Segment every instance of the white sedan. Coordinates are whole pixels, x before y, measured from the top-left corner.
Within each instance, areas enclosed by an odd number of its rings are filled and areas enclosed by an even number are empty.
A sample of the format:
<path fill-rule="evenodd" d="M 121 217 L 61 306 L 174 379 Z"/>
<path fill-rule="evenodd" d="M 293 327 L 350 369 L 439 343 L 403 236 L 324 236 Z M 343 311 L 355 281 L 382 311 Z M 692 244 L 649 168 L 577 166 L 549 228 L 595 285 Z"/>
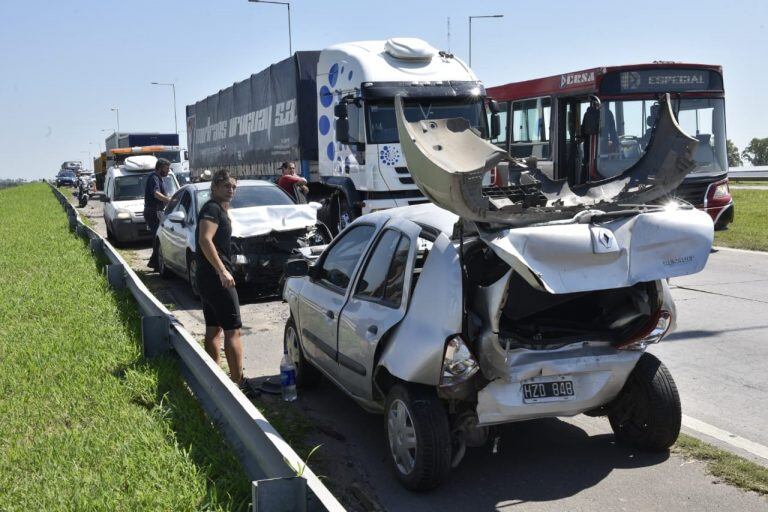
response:
<path fill-rule="evenodd" d="M 331 237 L 326 227 L 317 221 L 317 210 L 320 204 L 295 204 L 292 199 L 273 183 L 259 180 L 240 180 L 229 213 L 232 223 L 232 251 L 233 275 L 238 285 L 252 285 L 262 287 L 274 287 L 281 281 L 284 261 L 300 252 L 307 254 L 310 247 L 321 246 L 329 242 Z M 186 185 L 175 193 L 165 210 L 155 241 L 158 252 L 158 270 L 162 278 L 174 273 L 186 278 L 197 295 L 195 275 L 197 271 L 195 233 L 199 211 L 210 197 L 210 181 Z"/>

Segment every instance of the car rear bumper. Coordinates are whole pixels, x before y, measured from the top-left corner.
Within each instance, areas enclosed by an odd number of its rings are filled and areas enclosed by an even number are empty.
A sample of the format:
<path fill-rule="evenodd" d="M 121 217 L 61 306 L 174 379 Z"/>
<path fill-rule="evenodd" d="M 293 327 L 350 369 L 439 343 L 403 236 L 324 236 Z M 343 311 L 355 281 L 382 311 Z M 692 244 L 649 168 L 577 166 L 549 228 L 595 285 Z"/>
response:
<path fill-rule="evenodd" d="M 643 351 L 618 350 L 605 344 L 589 345 L 580 343 L 553 350 L 535 350 L 519 349 L 510 351 L 508 359 L 508 374 L 506 378 L 494 380 L 478 392 L 477 413 L 480 425 L 489 425 L 544 417 L 571 416 L 605 405 L 617 396 Z M 566 399 L 546 399 L 532 403 L 524 401 L 523 384 L 543 380 L 566 379 L 572 381 L 574 394 Z"/>

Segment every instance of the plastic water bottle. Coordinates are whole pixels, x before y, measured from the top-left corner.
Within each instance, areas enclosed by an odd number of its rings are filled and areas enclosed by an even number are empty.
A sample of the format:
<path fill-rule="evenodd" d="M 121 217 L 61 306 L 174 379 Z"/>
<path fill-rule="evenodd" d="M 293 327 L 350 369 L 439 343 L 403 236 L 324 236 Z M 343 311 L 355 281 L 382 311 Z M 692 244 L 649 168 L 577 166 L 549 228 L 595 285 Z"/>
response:
<path fill-rule="evenodd" d="M 280 380 L 283 400 L 289 402 L 297 400 L 296 379 L 296 370 L 294 365 L 288 355 L 287 350 L 285 350 L 280 366 Z"/>

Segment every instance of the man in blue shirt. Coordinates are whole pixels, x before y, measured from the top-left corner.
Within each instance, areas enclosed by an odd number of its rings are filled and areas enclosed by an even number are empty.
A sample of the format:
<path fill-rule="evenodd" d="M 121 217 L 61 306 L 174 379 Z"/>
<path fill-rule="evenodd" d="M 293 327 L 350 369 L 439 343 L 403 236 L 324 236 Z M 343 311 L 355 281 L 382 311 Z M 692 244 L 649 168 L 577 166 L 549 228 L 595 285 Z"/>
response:
<path fill-rule="evenodd" d="M 152 269 L 156 269 L 158 265 L 157 256 L 154 240 L 159 224 L 159 213 L 164 209 L 170 198 L 166 193 L 165 186 L 163 180 L 170 173 L 170 161 L 163 158 L 158 158 L 155 167 L 155 172 L 149 175 L 146 182 L 144 202 L 144 218 L 152 235 L 153 245 L 152 253 L 147 266 Z"/>

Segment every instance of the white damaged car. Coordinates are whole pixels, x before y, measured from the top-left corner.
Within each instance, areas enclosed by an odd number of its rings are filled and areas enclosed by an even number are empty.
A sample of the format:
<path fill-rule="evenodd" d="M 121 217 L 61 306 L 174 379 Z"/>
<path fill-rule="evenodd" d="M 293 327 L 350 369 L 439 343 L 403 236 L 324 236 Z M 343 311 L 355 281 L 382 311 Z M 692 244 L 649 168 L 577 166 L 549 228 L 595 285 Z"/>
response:
<path fill-rule="evenodd" d="M 312 250 L 317 254 L 332 237 L 326 227 L 317 221 L 317 210 L 321 207 L 317 203 L 297 204 L 277 186 L 270 182 L 259 180 L 239 180 L 237 190 L 229 210 L 232 226 L 233 277 L 238 285 L 273 288 L 281 281 L 283 265 L 288 258 L 301 254 L 311 258 Z M 210 197 L 210 182 L 202 182 L 183 186 L 174 194 L 166 208 L 155 241 L 158 253 L 158 271 L 162 277 L 168 277 L 172 272 L 188 279 L 196 295 L 196 277 L 197 271 L 195 233 L 199 211 Z"/>
<path fill-rule="evenodd" d="M 399 134 L 408 167 L 423 193 L 434 203 L 377 212 L 359 217 L 337 237 L 314 263 L 298 259 L 287 262 L 284 297 L 291 309 L 283 341 L 297 368 L 297 384 L 308 385 L 322 373 L 367 410 L 383 413 L 390 463 L 401 482 L 410 489 L 427 489 L 439 485 L 451 467 L 459 463 L 468 448 L 486 443 L 490 426 L 529 419 L 584 414 L 607 416 L 618 440 L 645 450 L 667 450 L 676 440 L 680 429 L 682 405 L 669 370 L 645 349 L 673 330 L 676 312 L 667 278 L 700 272 L 706 263 L 714 237 L 711 217 L 683 203 L 651 204 L 671 193 L 690 168 L 696 141 L 680 131 L 666 100 L 665 114 L 654 129 L 655 147 L 626 173 L 574 191 L 510 160 L 507 154 L 478 137 L 463 119 L 406 122 L 399 99 L 395 101 Z M 501 164 L 508 167 L 510 181 L 502 187 L 482 188 L 483 175 Z"/>

